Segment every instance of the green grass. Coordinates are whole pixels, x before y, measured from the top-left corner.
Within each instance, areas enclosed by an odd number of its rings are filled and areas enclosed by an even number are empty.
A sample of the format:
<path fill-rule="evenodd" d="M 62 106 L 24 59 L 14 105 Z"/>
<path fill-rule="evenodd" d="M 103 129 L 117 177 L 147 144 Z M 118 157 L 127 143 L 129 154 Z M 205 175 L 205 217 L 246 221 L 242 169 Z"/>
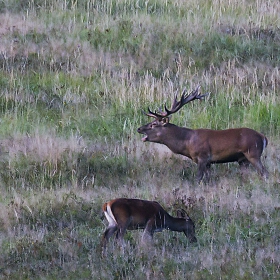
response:
<path fill-rule="evenodd" d="M 51 1 L 35 0 L 31 1 L 3 0 L 0 4 L 1 33 L 0 54 L 0 168 L 0 279 L 11 279 L 278 279 L 280 262 L 279 241 L 280 224 L 278 220 L 280 206 L 279 187 L 280 178 L 279 135 L 280 127 L 279 58 L 280 37 L 279 26 L 279 1 L 168 1 L 114 1 Z M 180 93 L 185 87 L 189 92 L 199 84 L 202 92 L 212 92 L 206 99 L 188 105 L 172 117 L 173 124 L 195 128 L 222 129 L 245 126 L 258 130 L 268 137 L 269 143 L 262 160 L 270 173 L 269 180 L 260 179 L 253 167 L 242 177 L 236 163 L 213 166 L 210 183 L 197 185 L 195 181 L 196 165 L 183 157 L 174 154 L 159 144 L 143 143 L 136 129 L 151 120 L 141 111 L 158 110 L 166 103 L 170 107 L 176 91 Z M 159 201 L 170 214 L 175 215 L 177 209 L 184 208 L 195 222 L 198 244 L 190 244 L 183 234 L 167 231 L 155 234 L 154 244 L 148 248 L 140 245 L 142 231 L 128 232 L 125 238 L 127 245 L 122 249 L 110 241 L 106 257 L 101 258 L 100 239 L 107 225 L 101 209 L 103 203 L 117 197 L 139 198 Z"/>

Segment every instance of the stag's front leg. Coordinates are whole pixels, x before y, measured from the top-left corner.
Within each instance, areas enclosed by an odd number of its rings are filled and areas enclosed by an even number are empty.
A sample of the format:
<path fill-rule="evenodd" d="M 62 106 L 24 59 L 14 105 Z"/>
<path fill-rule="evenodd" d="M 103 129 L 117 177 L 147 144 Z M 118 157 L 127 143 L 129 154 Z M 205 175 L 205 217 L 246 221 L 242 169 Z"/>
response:
<path fill-rule="evenodd" d="M 206 166 L 205 177 L 205 181 L 208 182 L 210 181 L 210 174 L 211 170 L 210 172 L 211 163 L 207 163 Z"/>
<path fill-rule="evenodd" d="M 208 161 L 200 160 L 198 161 L 198 165 L 197 180 L 199 184 L 201 182 L 203 178 L 205 173 L 210 166 L 211 165 L 206 162 Z"/>

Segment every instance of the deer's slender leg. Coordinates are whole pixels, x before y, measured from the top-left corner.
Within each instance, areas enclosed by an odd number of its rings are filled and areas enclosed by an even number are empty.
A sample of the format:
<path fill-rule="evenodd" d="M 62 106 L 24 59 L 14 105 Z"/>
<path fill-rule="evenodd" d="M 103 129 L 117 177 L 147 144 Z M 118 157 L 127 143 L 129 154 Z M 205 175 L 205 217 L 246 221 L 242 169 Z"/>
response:
<path fill-rule="evenodd" d="M 107 228 L 103 235 L 102 240 L 102 246 L 105 250 L 106 246 L 106 245 L 110 237 L 116 232 L 118 228 L 117 226 L 115 226 Z"/>

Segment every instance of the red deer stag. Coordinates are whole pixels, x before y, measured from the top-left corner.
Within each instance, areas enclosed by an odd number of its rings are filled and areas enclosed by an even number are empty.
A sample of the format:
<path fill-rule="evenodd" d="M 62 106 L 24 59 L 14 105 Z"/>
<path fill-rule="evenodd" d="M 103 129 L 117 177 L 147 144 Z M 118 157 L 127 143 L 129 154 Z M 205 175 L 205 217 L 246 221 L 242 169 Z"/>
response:
<path fill-rule="evenodd" d="M 260 159 L 263 149 L 267 146 L 268 142 L 267 138 L 257 131 L 247 128 L 239 128 L 223 130 L 198 129 L 194 130 L 189 128 L 179 127 L 173 124 L 169 123 L 169 116 L 177 111 L 186 104 L 194 100 L 202 98 L 208 94 L 199 95 L 199 86 L 187 96 L 184 89 L 179 102 L 176 95 L 172 107 L 169 111 L 165 104 L 165 112 L 152 112 L 148 107 L 148 113 L 144 113 L 148 116 L 155 118 L 155 120 L 139 128 L 138 132 L 145 135 L 142 140 L 166 145 L 172 152 L 186 156 L 196 163 L 198 166 L 197 181 L 201 181 L 205 172 L 209 169 L 211 164 L 234 162 L 238 162 L 240 166 L 248 166 L 250 162 L 258 171 L 261 175 L 266 176 L 268 174 Z"/>
<path fill-rule="evenodd" d="M 145 238 L 152 240 L 154 232 L 158 232 L 164 229 L 168 229 L 172 231 L 183 232 L 188 237 L 190 242 L 196 242 L 197 240 L 195 236 L 195 226 L 193 222 L 183 210 L 177 213 L 178 217 L 176 218 L 169 215 L 158 202 L 154 201 L 141 200 L 137 199 L 117 198 L 104 204 L 102 208 L 105 215 L 109 223 L 109 225 L 103 235 L 102 242 L 102 247 L 105 249 L 107 243 L 110 237 L 116 232 L 116 238 L 120 240 L 123 244 L 123 240 L 126 230 L 131 230 L 144 229 L 143 242 Z"/>

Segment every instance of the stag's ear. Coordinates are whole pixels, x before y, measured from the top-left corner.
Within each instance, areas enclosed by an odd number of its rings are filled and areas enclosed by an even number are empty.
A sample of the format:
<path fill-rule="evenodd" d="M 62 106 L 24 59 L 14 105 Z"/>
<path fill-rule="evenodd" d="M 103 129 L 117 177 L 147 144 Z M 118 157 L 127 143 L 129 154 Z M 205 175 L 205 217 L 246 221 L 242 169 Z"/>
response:
<path fill-rule="evenodd" d="M 163 118 L 162 119 L 162 124 L 165 125 L 168 123 L 169 123 L 169 119 L 171 119 L 169 117 L 165 117 Z"/>
<path fill-rule="evenodd" d="M 182 209 L 181 210 L 177 210 L 177 217 L 180 218 L 185 218 L 183 219 L 189 220 L 190 219 L 186 212 Z"/>

